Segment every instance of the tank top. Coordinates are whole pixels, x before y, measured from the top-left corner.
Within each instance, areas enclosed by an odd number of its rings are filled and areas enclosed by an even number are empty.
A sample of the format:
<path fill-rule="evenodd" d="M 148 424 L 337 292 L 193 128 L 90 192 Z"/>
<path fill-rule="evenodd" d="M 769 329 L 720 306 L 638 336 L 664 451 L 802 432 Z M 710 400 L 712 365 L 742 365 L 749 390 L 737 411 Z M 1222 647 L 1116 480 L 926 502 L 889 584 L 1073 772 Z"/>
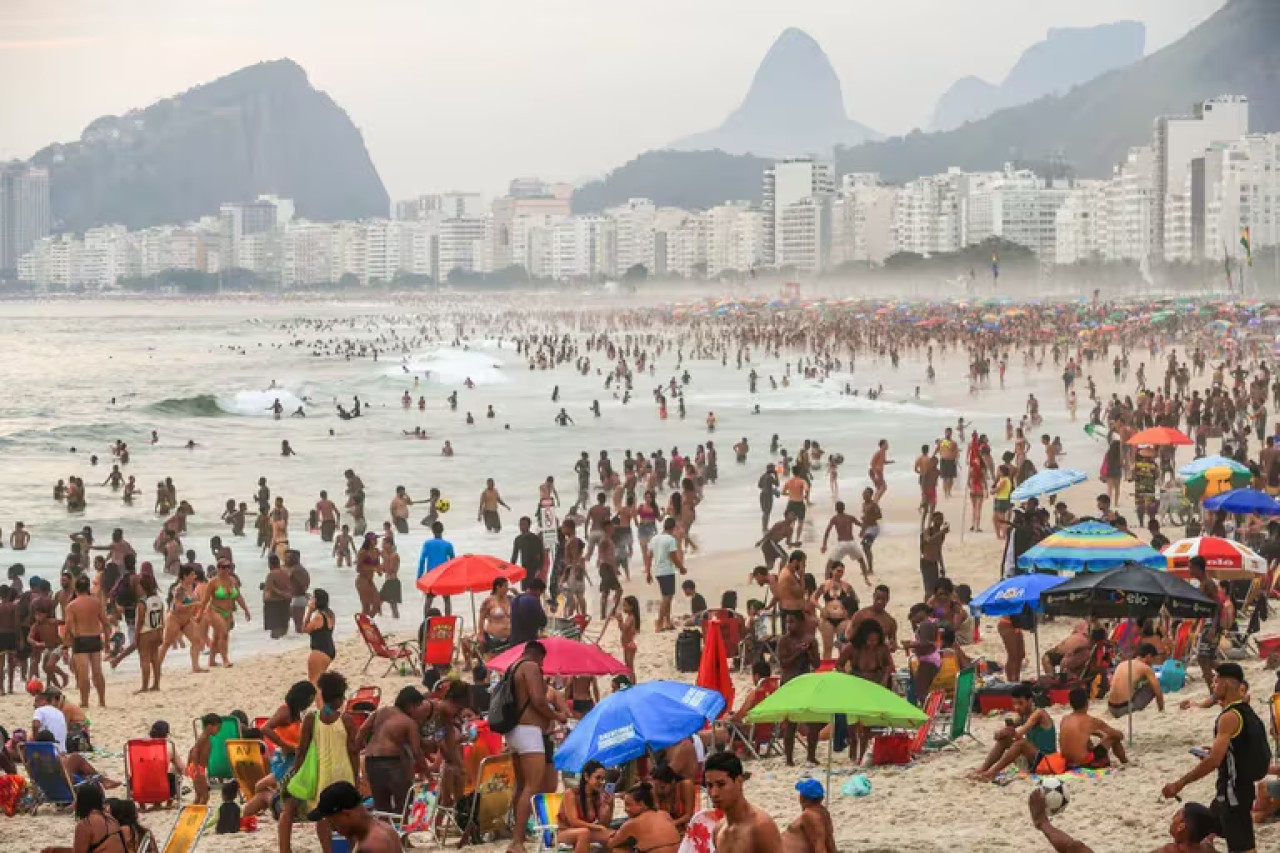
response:
<path fill-rule="evenodd" d="M 1036 725 L 1027 730 L 1025 737 L 1027 741 L 1037 748 L 1041 753 L 1048 755 L 1057 751 L 1056 726 L 1050 719 L 1051 725 L 1047 729 Z"/>
<path fill-rule="evenodd" d="M 165 611 L 165 602 L 157 592 L 144 599 L 145 610 L 143 622 L 137 625 L 137 633 L 144 634 L 159 630 L 163 627 Z"/>
<path fill-rule="evenodd" d="M 343 781 L 354 784 L 354 776 L 347 750 L 348 742 L 347 732 L 341 715 L 331 723 L 323 722 L 318 712 L 314 720 L 312 738 L 309 749 L 317 751 L 318 779 L 317 792 L 321 792 L 334 783 Z M 317 801 L 313 800 L 308 802 L 308 810 L 313 809 Z"/>

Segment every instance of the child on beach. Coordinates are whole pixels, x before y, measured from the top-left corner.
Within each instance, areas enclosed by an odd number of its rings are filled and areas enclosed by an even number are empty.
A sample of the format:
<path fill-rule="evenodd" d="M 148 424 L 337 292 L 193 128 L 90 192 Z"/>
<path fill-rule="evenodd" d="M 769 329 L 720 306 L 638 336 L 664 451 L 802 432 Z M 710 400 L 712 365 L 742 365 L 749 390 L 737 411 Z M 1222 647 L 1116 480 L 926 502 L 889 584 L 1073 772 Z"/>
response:
<path fill-rule="evenodd" d="M 192 781 L 194 790 L 194 803 L 198 805 L 206 805 L 209 800 L 210 791 L 207 770 L 212 751 L 212 739 L 220 729 L 223 722 L 218 714 L 208 713 L 201 718 L 201 732 L 189 753 L 186 774 Z"/>
<path fill-rule="evenodd" d="M 62 645 L 60 633 L 61 623 L 55 616 L 55 604 L 51 599 L 37 604 L 33 611 L 34 620 L 28 636 L 28 642 L 32 650 L 32 656 L 40 659 L 47 687 L 64 687 L 68 684 L 69 676 L 61 670 L 60 663 Z"/>
<path fill-rule="evenodd" d="M 623 599 L 616 617 L 621 633 L 621 643 L 624 654 L 624 662 L 630 671 L 635 673 L 634 664 L 637 645 L 635 640 L 641 620 L 639 602 L 635 596 L 628 596 Z"/>
<path fill-rule="evenodd" d="M 380 603 L 390 605 L 393 618 L 399 619 L 399 606 L 402 602 L 402 592 L 401 583 L 398 577 L 401 561 L 393 537 L 387 536 L 382 539 L 382 573 L 384 577 L 384 581 L 379 593 Z"/>
<path fill-rule="evenodd" d="M 218 810 L 215 834 L 234 834 L 240 832 L 241 824 L 241 809 L 237 802 L 239 791 L 239 783 L 232 781 L 223 785 L 221 792 L 223 800 Z"/>
<path fill-rule="evenodd" d="M 1 585 L 0 590 L 0 695 L 13 692 L 14 673 L 16 668 L 18 654 L 20 625 L 18 607 L 18 595 L 9 585 Z"/>
<path fill-rule="evenodd" d="M 355 549 L 349 525 L 343 523 L 340 533 L 335 537 L 333 549 L 337 567 L 351 566 Z"/>

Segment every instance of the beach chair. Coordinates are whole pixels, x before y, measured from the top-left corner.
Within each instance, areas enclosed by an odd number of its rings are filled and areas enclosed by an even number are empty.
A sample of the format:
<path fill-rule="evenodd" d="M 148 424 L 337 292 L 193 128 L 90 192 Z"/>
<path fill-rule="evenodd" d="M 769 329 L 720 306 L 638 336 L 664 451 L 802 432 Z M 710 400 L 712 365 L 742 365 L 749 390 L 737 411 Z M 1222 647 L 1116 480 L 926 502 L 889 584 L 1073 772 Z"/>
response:
<path fill-rule="evenodd" d="M 371 811 L 372 815 L 389 823 L 396 831 L 405 850 L 410 848 L 409 835 L 416 833 L 433 833 L 432 821 L 436 814 L 436 798 L 430 782 L 420 782 L 414 784 L 408 791 L 403 812 L 399 814 L 381 811 Z"/>
<path fill-rule="evenodd" d="M 461 835 L 461 844 L 474 843 L 487 834 L 505 833 L 509 831 L 508 814 L 511 808 L 515 786 L 514 756 L 511 752 L 485 758 L 480 764 L 477 780 L 472 796 L 460 801 L 457 807 L 451 810 L 440 809 L 441 820 L 437 826 L 437 842 L 443 844 L 450 831 L 450 827 Z"/>
<path fill-rule="evenodd" d="M 1272 733 L 1276 736 L 1277 750 L 1277 754 L 1280 754 L 1280 721 L 1280 691 L 1272 695 L 1269 703 Z"/>
<path fill-rule="evenodd" d="M 451 669 L 455 655 L 460 618 L 456 616 L 439 616 L 428 619 L 423 646 L 423 668 L 435 667 L 444 670 Z"/>
<path fill-rule="evenodd" d="M 191 805 L 183 806 L 162 848 L 160 853 L 193 853 L 196 849 L 210 810 L 208 805 Z"/>
<path fill-rule="evenodd" d="M 242 798 L 247 801 L 253 797 L 258 783 L 270 773 L 263 741 L 244 739 L 228 739 L 225 744 L 233 777 L 239 787 Z"/>
<path fill-rule="evenodd" d="M 741 742 L 749 753 L 757 759 L 767 756 L 776 748 L 776 727 L 774 723 L 740 724 L 734 721 L 734 717 L 740 718 L 779 688 L 780 679 L 777 675 L 762 680 L 755 688 L 746 694 L 737 712 L 724 721 L 729 733 L 727 748 L 732 750 L 735 742 Z"/>
<path fill-rule="evenodd" d="M 251 728 L 261 731 L 270 718 L 265 716 L 260 716 L 251 718 Z M 266 756 L 269 761 L 276 748 L 275 744 L 264 737 L 262 741 Z"/>
<path fill-rule="evenodd" d="M 945 701 L 945 693 L 939 689 L 930 692 L 923 709 L 929 719 L 916 730 L 911 745 L 911 756 L 917 756 L 924 752 L 929 739 Z"/>
<path fill-rule="evenodd" d="M 381 688 L 377 686 L 362 686 L 356 692 L 345 704 L 342 712 L 352 719 L 358 729 L 363 725 L 365 721 L 380 708 Z"/>
<path fill-rule="evenodd" d="M 976 677 L 976 668 L 971 666 L 959 672 L 956 678 L 954 697 L 948 730 L 941 738 L 927 744 L 928 748 L 939 749 L 947 747 L 957 747 L 957 742 L 963 737 L 969 737 L 976 741 L 981 741 L 969 731 Z"/>
<path fill-rule="evenodd" d="M 56 743 L 33 741 L 28 741 L 22 746 L 23 760 L 29 778 L 35 790 L 36 800 L 31 811 L 34 816 L 41 805 L 50 804 L 60 807 L 71 806 L 75 800 L 74 782 L 68 773 L 61 759 L 60 751 Z"/>
<path fill-rule="evenodd" d="M 181 786 L 173 774 L 170 757 L 170 743 L 168 739 L 132 739 L 126 742 L 124 749 L 125 785 L 131 799 L 139 805 L 163 805 L 173 801 L 180 801 Z"/>
<path fill-rule="evenodd" d="M 704 623 L 704 631 L 714 624 L 719 626 L 727 655 L 735 669 L 741 669 L 743 656 L 742 646 L 743 642 L 741 625 L 736 612 L 725 607 L 706 611 L 703 615 Z"/>
<path fill-rule="evenodd" d="M 234 778 L 226 746 L 226 741 L 240 739 L 241 735 L 240 723 L 237 718 L 223 715 L 221 727 L 211 740 L 211 751 L 207 771 L 207 776 L 211 781 L 215 780 L 228 781 Z M 198 738 L 202 727 L 200 718 L 192 720 L 193 736 Z"/>
<path fill-rule="evenodd" d="M 953 653 L 943 653 L 941 661 L 941 665 L 930 686 L 930 690 L 941 690 L 949 701 L 955 696 L 957 677 L 959 669 L 956 657 Z M 913 679 L 917 668 L 917 661 L 913 656 L 910 661 L 910 668 Z"/>
<path fill-rule="evenodd" d="M 535 824 L 533 830 L 538 845 L 536 849 L 537 853 L 557 853 L 556 833 L 558 828 L 558 818 L 564 795 L 560 793 L 538 793 L 532 797 L 533 817 Z"/>
<path fill-rule="evenodd" d="M 407 664 L 414 675 L 421 675 L 417 660 L 421 657 L 417 643 L 412 640 L 390 643 L 384 636 L 376 624 L 366 614 L 356 614 L 355 619 L 358 630 L 371 654 L 361 672 L 366 673 L 369 665 L 376 659 L 387 660 L 389 665 L 382 677 L 386 677 L 399 666 Z"/>

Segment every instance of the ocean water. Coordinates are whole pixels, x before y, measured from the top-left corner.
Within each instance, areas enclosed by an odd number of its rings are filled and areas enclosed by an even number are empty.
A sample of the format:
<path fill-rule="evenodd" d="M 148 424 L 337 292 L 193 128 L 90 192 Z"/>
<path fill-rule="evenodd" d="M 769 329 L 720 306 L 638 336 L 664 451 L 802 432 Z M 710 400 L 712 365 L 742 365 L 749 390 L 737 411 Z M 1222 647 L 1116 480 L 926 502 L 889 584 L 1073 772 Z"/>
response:
<path fill-rule="evenodd" d="M 660 358 L 653 376 L 638 377 L 628 405 L 603 388 L 604 355 L 593 351 L 590 376 L 578 375 L 570 365 L 531 371 L 510 340 L 516 327 L 562 333 L 567 329 L 505 302 L 488 309 L 387 304 L 157 301 L 6 302 L 0 315 L 0 459 L 0 525 L 6 540 L 0 564 L 21 560 L 30 575 L 55 576 L 67 549 L 68 535 L 87 523 L 101 542 L 120 526 L 143 560 L 158 560 L 150 548 L 163 520 L 152 512 L 156 482 L 172 476 L 179 494 L 196 508 L 183 544 L 208 561 L 210 536 L 221 535 L 233 548 L 254 620 L 234 632 L 233 654 L 276 648 L 261 630 L 258 586 L 266 569 L 251 536 L 235 541 L 218 518 L 227 499 L 249 503 L 261 476 L 291 510 L 292 539 L 317 585 L 331 592 L 341 635 L 351 634 L 357 603 L 350 569 L 339 570 L 318 536 L 301 531 L 321 488 L 342 505 L 345 468 L 353 468 L 366 483 L 368 528 L 379 529 L 398 484 L 422 500 L 433 486 L 453 503 L 443 521 L 458 553 L 491 553 L 508 558 L 519 515 L 534 515 L 537 485 L 553 474 L 567 507 L 577 493 L 572 467 L 580 452 L 608 451 L 619 468 L 624 449 L 688 453 L 711 437 L 720 451 L 720 483 L 708 489 L 695 533 L 706 552 L 750 546 L 758 536 L 755 484 L 775 432 L 792 452 L 808 437 L 845 456 L 842 493 L 854 504 L 878 438 L 891 440 L 891 486 L 915 491 L 909 465 L 919 445 L 931 442 L 964 411 L 1003 446 L 1003 412 L 1020 412 L 1028 387 L 1044 397 L 1046 415 L 1061 407 L 1050 370 L 1028 376 L 1011 367 L 1009 392 L 969 397 L 963 356 L 939 363 L 938 383 L 926 385 L 923 364 L 907 362 L 899 369 L 860 358 L 854 373 L 811 382 L 792 375 L 790 386 L 770 391 L 768 377 L 784 375 L 782 359 L 747 366 L 685 358 L 687 418 L 680 421 L 673 398 L 668 421 L 660 419 L 650 391 L 677 374 L 674 352 Z M 425 528 L 417 523 L 425 511 L 415 513 L 411 534 L 398 538 L 406 600 L 399 630 L 416 630 L 420 604 L 412 583 Z M 143 493 L 131 508 L 103 483 L 113 462 L 108 445 L 118 439 L 128 442 L 132 458 L 124 473 L 135 476 Z M 475 517 L 486 477 L 493 477 L 513 512 L 503 514 L 503 532 L 489 535 Z M 88 484 L 87 509 L 73 515 L 51 497 L 54 482 L 77 475 Z M 340 338 L 383 347 L 379 358 L 318 354 L 314 343 Z M 20 557 L 6 547 L 15 520 L 24 520 L 34 539 Z M 354 395 L 366 406 L 363 418 L 343 421 L 335 414 L 334 401 L 350 407 Z M 747 466 L 735 465 L 730 446 L 745 435 L 753 448 Z M 845 381 L 860 389 L 885 385 L 879 400 L 841 394 Z M 277 398 L 288 412 L 304 405 L 308 417 L 274 420 L 269 409 Z M 577 424 L 560 428 L 553 417 L 563 405 Z M 758 395 L 748 392 L 748 366 L 761 373 Z M 417 425 L 428 431 L 428 441 L 402 436 Z M 720 426 L 710 437 L 704 423 L 713 410 Z M 298 456 L 282 458 L 280 441 L 288 439 Z M 456 448 L 452 459 L 439 455 L 445 438 Z M 404 412 L 399 398 L 408 389 L 414 408 Z M 459 409 L 451 412 L 445 398 L 456 389 Z M 598 399 L 603 413 L 596 419 L 588 409 Z"/>

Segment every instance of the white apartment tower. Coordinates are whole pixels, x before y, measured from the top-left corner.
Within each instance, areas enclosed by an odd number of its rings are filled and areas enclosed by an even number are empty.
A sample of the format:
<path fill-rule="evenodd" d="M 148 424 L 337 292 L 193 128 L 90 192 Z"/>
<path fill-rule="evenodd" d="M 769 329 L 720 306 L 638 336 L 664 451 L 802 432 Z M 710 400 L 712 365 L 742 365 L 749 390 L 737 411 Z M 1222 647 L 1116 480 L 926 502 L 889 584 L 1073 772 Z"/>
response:
<path fill-rule="evenodd" d="M 10 165 L 0 164 L 0 271 L 17 269 L 19 259 L 33 248 L 37 241 L 51 234 L 51 217 L 49 173 L 47 169 L 17 163 Z"/>
<path fill-rule="evenodd" d="M 778 242 L 785 209 L 806 199 L 814 199 L 816 203 L 810 207 L 825 207 L 835 192 L 835 172 L 833 163 L 807 156 L 781 159 L 763 173 L 763 205 L 766 216 L 766 226 L 764 250 L 764 265 L 781 266 L 788 262 L 779 260 Z M 814 224 L 820 226 L 825 222 L 829 227 L 829 212 L 823 216 L 813 216 L 798 212 L 791 217 L 793 228 L 798 221 L 807 217 Z M 815 234 L 805 238 L 805 242 L 815 244 L 821 243 L 820 235 Z"/>

